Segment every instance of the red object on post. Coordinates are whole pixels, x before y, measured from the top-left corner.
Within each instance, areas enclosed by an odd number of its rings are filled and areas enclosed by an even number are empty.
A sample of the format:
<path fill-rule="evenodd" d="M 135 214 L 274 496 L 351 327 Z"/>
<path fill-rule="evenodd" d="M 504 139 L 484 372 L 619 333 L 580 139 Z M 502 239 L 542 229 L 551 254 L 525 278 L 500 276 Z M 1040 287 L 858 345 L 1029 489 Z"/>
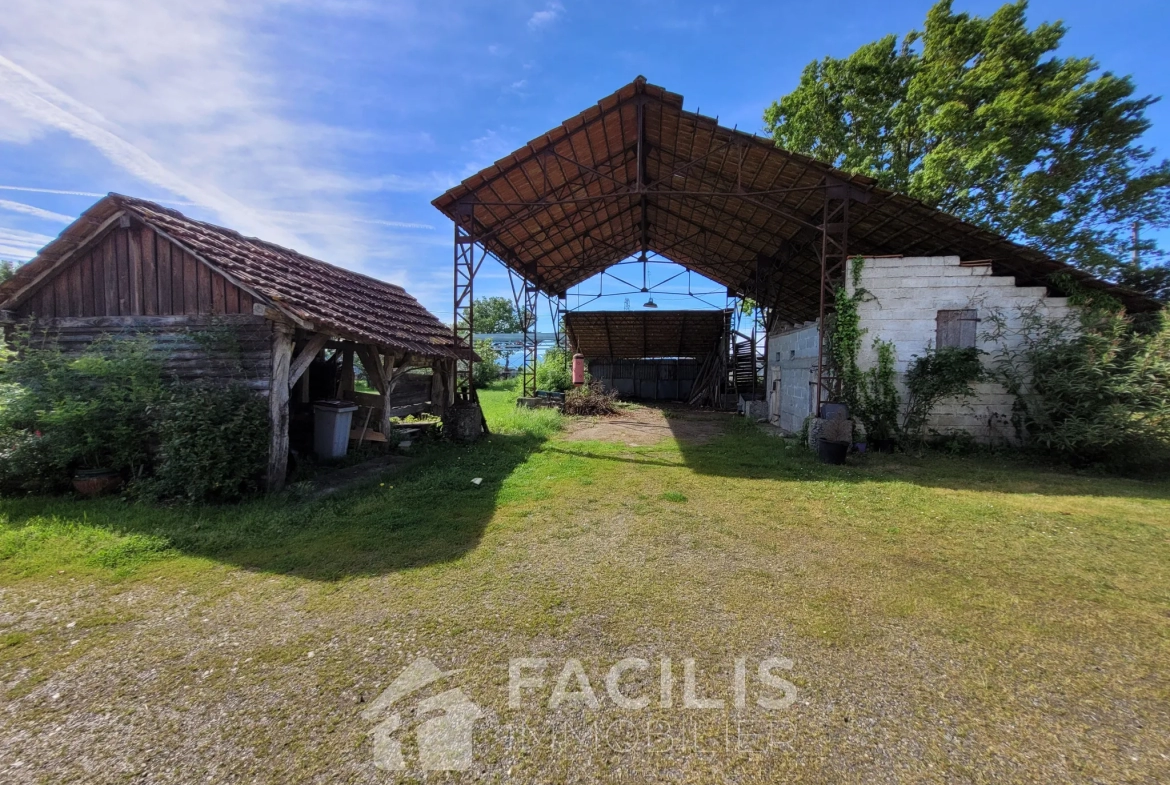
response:
<path fill-rule="evenodd" d="M 572 366 L 572 381 L 574 386 L 582 386 L 584 383 L 585 371 L 584 358 L 583 354 L 578 353 L 573 355 Z"/>

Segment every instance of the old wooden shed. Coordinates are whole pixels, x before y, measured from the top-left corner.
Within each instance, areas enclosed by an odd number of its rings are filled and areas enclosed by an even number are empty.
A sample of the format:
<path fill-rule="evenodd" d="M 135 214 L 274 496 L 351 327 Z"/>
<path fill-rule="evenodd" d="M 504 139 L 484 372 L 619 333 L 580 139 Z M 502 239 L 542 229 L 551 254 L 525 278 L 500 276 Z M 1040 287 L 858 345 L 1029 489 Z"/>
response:
<path fill-rule="evenodd" d="M 358 274 L 264 241 L 188 217 L 145 200 L 112 194 L 98 201 L 0 288 L 0 315 L 9 334 L 18 323 L 27 323 L 33 334 L 53 337 L 65 351 L 80 351 L 102 334 L 149 335 L 165 370 L 178 380 L 241 381 L 269 398 L 271 429 L 268 487 L 274 490 L 284 486 L 291 440 L 303 434 L 312 399 L 345 398 L 366 406 L 379 430 L 387 432 L 391 416 L 425 408 L 440 412 L 453 400 L 453 373 L 457 353 L 452 331 L 399 286 Z M 355 358 L 377 396 L 354 391 Z M 230 340 L 206 341 L 210 333 Z"/>

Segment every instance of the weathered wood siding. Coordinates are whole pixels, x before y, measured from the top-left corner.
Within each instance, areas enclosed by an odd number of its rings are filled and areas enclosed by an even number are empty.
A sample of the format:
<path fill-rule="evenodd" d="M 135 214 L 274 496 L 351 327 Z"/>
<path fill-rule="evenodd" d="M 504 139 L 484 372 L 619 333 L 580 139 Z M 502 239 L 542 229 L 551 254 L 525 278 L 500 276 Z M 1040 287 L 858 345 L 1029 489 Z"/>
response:
<path fill-rule="evenodd" d="M 235 314 L 252 314 L 253 297 L 147 226 L 135 223 L 128 227 L 116 227 L 81 250 L 16 309 L 18 318 L 100 317 Z"/>
<path fill-rule="evenodd" d="M 139 336 L 147 336 L 167 376 L 182 381 L 206 381 L 214 383 L 238 381 L 260 392 L 267 392 L 272 371 L 272 323 L 263 317 L 249 314 L 226 315 L 79 317 L 37 319 L 32 322 L 29 338 L 35 344 L 39 341 L 54 341 L 67 354 L 79 354 L 102 335 L 118 339 Z"/>
<path fill-rule="evenodd" d="M 391 396 L 391 417 L 402 416 L 427 409 L 432 401 L 432 374 L 428 372 L 408 372 L 396 381 Z M 382 395 L 350 391 L 343 391 L 343 397 L 365 407 L 369 407 L 376 412 L 381 412 L 383 405 Z"/>

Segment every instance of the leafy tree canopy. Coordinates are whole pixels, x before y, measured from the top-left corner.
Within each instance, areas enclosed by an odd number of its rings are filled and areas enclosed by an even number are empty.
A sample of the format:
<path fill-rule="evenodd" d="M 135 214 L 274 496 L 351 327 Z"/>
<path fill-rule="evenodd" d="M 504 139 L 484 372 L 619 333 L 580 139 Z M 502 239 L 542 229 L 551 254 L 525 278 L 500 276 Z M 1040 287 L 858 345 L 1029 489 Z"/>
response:
<path fill-rule="evenodd" d="M 849 172 L 874 176 L 879 183 L 1100 275 L 1165 294 L 1166 267 L 1149 264 L 1164 258 L 1154 242 L 1141 244 L 1143 267 L 1132 266 L 1134 223 L 1151 230 L 1170 226 L 1170 165 L 1138 142 L 1150 125 L 1144 112 L 1157 98 L 1136 96 L 1131 78 L 1101 71 L 1094 59 L 1054 56 L 1067 29 L 1059 22 L 1026 27 L 1027 0 L 1005 5 L 985 19 L 953 11 L 951 0 L 941 0 L 929 10 L 923 31 L 912 31 L 899 42 L 894 34 L 864 46 L 846 58 L 829 58 L 807 65 L 797 88 L 765 110 L 765 124 L 779 146 L 817 158 Z"/>
<path fill-rule="evenodd" d="M 518 332 L 523 329 L 519 313 L 512 300 L 502 296 L 475 298 L 473 305 L 474 319 L 473 329 L 477 333 L 507 333 Z"/>

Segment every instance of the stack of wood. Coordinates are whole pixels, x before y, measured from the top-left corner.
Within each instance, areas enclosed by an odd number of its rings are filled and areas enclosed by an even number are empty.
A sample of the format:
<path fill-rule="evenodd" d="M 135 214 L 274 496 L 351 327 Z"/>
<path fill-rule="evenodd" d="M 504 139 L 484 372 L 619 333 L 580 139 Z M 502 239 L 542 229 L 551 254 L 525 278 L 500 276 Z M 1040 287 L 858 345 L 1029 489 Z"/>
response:
<path fill-rule="evenodd" d="M 692 387 L 692 391 L 688 403 L 693 406 L 705 406 L 718 407 L 720 402 L 720 395 L 724 382 L 727 378 L 726 338 L 721 336 L 717 344 L 707 356 L 700 367 Z"/>

